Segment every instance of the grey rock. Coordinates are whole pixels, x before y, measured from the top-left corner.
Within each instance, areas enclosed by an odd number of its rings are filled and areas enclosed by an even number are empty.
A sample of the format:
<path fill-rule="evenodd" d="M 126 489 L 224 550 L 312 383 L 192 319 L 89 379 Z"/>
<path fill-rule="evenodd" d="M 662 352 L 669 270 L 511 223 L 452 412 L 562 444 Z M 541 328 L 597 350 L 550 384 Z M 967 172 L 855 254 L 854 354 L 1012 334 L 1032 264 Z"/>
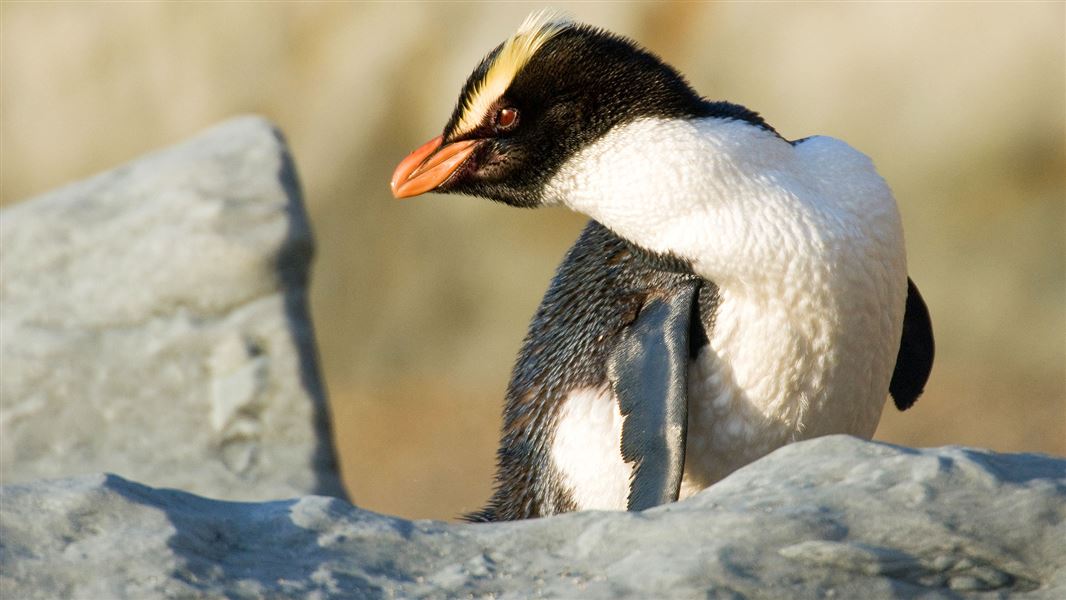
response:
<path fill-rule="evenodd" d="M 1009 455 L 962 448 L 915 450 L 836 435 L 788 446 L 745 468 L 689 500 L 640 513 L 588 512 L 514 523 L 467 525 L 405 520 L 366 512 L 334 498 L 312 497 L 262 503 L 222 503 L 178 491 L 154 489 L 109 475 L 7 486 L 0 493 L 0 594 L 14 598 L 284 598 L 540 598 L 909 598 L 1066 598 L 1066 460 L 1038 455 Z"/>
<path fill-rule="evenodd" d="M 246 117 L 224 123 L 191 140 L 116 169 L 0 211 L 0 357 L 4 371 L 0 383 L 0 476 L 5 483 L 108 471 L 158 486 L 174 486 L 216 498 L 260 500 L 313 493 L 343 497 L 334 457 L 306 297 L 312 240 L 291 158 L 278 131 L 262 118 Z"/>

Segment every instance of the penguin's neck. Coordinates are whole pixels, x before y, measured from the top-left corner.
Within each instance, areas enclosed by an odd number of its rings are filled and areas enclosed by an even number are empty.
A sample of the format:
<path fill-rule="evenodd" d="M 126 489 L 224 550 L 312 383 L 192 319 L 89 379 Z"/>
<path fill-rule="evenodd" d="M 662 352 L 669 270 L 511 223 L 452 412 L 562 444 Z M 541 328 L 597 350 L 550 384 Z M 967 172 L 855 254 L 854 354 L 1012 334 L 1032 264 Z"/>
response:
<path fill-rule="evenodd" d="M 804 184 L 793 147 L 774 133 L 744 121 L 706 118 L 702 119 L 642 119 L 615 128 L 565 162 L 547 186 L 544 195 L 546 204 L 561 204 L 594 217 L 623 238 L 653 254 L 675 257 L 687 261 L 698 274 L 721 285 L 757 285 L 761 279 L 780 278 L 780 271 L 796 266 L 790 259 L 809 257 L 817 262 L 817 240 L 808 217 L 813 207 L 803 205 L 809 195 L 791 189 Z M 790 261 L 781 261 L 782 253 L 789 253 Z"/>
<path fill-rule="evenodd" d="M 642 265 L 655 270 L 691 276 L 695 275 L 691 262 L 668 253 L 658 253 L 639 246 L 623 238 L 618 238 L 626 247 L 632 256 Z"/>
<path fill-rule="evenodd" d="M 871 436 L 880 414 L 899 341 L 906 288 L 906 271 L 900 222 L 892 195 L 867 158 L 840 141 L 819 136 L 793 145 L 770 132 L 742 121 L 711 118 L 694 120 L 643 119 L 618 127 L 579 152 L 561 167 L 545 190 L 546 202 L 563 204 L 593 217 L 625 239 L 653 253 L 674 256 L 690 263 L 695 273 L 717 284 L 721 298 L 709 346 L 717 389 L 707 392 L 724 403 L 740 402 L 733 414 L 751 414 L 751 429 L 768 428 L 789 439 L 834 432 Z M 844 403 L 834 413 L 831 403 Z"/>

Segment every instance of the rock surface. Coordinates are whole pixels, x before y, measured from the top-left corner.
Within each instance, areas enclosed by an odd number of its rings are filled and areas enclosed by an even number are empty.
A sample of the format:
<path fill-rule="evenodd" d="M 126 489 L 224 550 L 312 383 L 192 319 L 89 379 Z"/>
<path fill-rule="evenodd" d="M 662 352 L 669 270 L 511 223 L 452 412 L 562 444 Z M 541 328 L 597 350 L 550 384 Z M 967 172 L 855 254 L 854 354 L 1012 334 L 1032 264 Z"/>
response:
<path fill-rule="evenodd" d="M 335 465 L 306 296 L 312 241 L 293 164 L 280 134 L 264 119 L 246 117 L 227 122 L 185 143 L 0 212 L 0 360 L 4 366 L 0 384 L 0 473 L 3 483 L 108 471 L 158 486 L 173 486 L 216 498 L 260 500 L 314 493 L 344 497 Z"/>
<path fill-rule="evenodd" d="M 0 212 L 0 363 L 0 598 L 528 598 L 721 598 L 1066 597 L 1066 460 L 1038 455 L 1007 455 L 961 448 L 914 450 L 838 436 L 787 446 L 689 500 L 638 514 L 591 512 L 517 523 L 466 525 L 402 520 L 358 509 L 342 500 L 305 294 L 313 245 L 291 159 L 277 130 L 259 118 L 228 122 L 182 145 Z M 318 494 L 257 503 L 214 500 L 264 500 Z"/>
<path fill-rule="evenodd" d="M 335 498 L 312 497 L 255 504 L 212 501 L 174 490 L 153 489 L 108 474 L 6 487 L 0 493 L 0 594 L 13 598 L 283 598 L 431 598 L 478 597 L 647 598 L 853 598 L 1066 597 L 1066 460 L 1037 455 L 1006 455 L 962 448 L 915 450 L 837 436 L 790 445 L 743 469 L 690 500 L 640 513 L 587 512 L 516 523 L 467 525 L 402 520 L 363 511 Z"/>

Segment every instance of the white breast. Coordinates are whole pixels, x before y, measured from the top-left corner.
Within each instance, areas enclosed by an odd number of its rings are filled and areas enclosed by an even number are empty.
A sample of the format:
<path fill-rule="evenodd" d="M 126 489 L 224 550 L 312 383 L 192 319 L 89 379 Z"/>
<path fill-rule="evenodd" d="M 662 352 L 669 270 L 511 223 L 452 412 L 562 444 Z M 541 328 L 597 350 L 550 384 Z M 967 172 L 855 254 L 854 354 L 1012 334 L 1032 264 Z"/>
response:
<path fill-rule="evenodd" d="M 567 162 L 548 186 L 546 198 L 590 215 L 622 236 L 652 251 L 668 252 L 691 261 L 696 272 L 719 285 L 721 300 L 709 344 L 690 368 L 688 445 L 683 495 L 690 494 L 785 443 L 820 435 L 843 432 L 870 438 L 881 415 L 901 335 L 906 288 L 906 264 L 901 224 L 893 197 L 868 158 L 839 140 L 819 136 L 793 146 L 770 133 L 740 121 L 647 119 L 617 128 Z M 617 436 L 612 429 L 597 436 L 612 441 L 617 456 Z M 624 508 L 614 489 L 610 503 Z"/>

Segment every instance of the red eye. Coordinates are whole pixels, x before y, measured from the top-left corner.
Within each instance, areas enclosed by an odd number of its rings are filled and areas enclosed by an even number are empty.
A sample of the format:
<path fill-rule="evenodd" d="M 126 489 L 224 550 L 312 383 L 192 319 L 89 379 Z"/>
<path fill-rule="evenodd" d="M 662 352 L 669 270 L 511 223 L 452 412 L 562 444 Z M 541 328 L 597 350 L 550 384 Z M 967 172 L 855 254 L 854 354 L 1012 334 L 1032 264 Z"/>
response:
<path fill-rule="evenodd" d="M 498 129 L 505 130 L 511 129 L 517 125 L 518 119 L 518 111 L 513 108 L 502 108 L 496 113 L 495 124 Z"/>

